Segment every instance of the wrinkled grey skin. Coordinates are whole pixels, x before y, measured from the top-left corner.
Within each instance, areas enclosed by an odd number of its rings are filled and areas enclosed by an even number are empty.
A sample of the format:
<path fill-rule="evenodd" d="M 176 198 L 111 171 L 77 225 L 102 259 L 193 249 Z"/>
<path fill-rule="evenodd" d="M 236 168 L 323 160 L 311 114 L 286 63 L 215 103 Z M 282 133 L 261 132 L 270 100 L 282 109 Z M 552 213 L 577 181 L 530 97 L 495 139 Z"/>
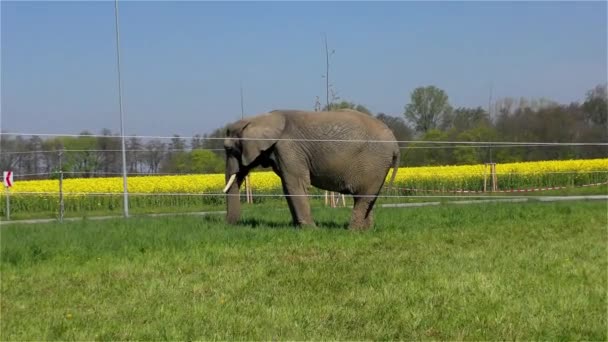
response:
<path fill-rule="evenodd" d="M 400 151 L 392 131 L 382 122 L 368 115 L 352 110 L 342 110 L 331 112 L 311 112 L 288 110 L 278 110 L 265 114 L 251 117 L 240 120 L 228 126 L 224 146 L 226 150 L 226 185 L 233 174 L 237 175 L 235 183 L 227 190 L 227 222 L 236 223 L 240 217 L 239 187 L 250 170 L 258 166 L 271 167 L 281 180 L 293 221 L 296 226 L 314 226 L 307 194 L 311 185 L 321 189 L 353 195 L 354 203 L 349 229 L 366 229 L 373 226 L 373 207 L 390 168 L 394 168 L 389 187 L 391 186 L 397 172 L 400 156 Z M 337 140 L 365 140 L 360 142 L 289 141 L 290 139 Z M 386 142 L 376 143 L 367 140 Z"/>

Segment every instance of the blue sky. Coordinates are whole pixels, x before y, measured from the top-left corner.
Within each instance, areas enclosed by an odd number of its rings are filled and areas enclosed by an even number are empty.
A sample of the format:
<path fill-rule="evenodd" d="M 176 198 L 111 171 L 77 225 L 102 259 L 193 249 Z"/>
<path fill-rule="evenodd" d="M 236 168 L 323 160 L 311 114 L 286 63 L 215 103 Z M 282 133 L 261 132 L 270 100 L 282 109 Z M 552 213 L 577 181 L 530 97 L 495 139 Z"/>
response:
<path fill-rule="evenodd" d="M 434 85 L 446 91 L 453 106 L 487 106 L 490 84 L 494 99 L 506 97 L 548 98 L 563 103 L 583 101 L 586 91 L 607 79 L 607 13 L 606 2 L 279 2 L 187 2 L 119 1 L 125 126 L 126 134 L 161 135 L 204 133 L 240 117 L 239 83 L 243 81 L 246 116 L 280 108 L 313 109 L 316 95 L 325 100 L 323 32 L 327 32 L 330 48 L 336 50 L 331 60 L 330 79 L 343 99 L 363 104 L 374 111 L 400 116 L 412 90 L 419 86 Z M 37 2 L 1 1 L 2 131 L 33 133 L 77 133 L 85 129 L 98 133 L 103 127 L 119 132 L 113 1 Z"/>

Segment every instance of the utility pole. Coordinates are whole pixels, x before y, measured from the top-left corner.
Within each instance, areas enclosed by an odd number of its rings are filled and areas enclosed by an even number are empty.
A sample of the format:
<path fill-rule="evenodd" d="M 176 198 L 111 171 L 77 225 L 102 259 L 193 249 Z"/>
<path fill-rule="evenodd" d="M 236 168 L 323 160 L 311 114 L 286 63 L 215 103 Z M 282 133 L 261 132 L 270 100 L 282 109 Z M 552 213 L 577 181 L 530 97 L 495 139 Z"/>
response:
<path fill-rule="evenodd" d="M 241 80 L 240 87 L 240 96 L 241 114 L 241 119 L 245 118 L 244 117 L 244 108 L 243 91 L 243 87 L 242 82 Z"/>
<path fill-rule="evenodd" d="M 325 76 L 326 80 L 326 103 L 328 111 L 330 109 L 329 98 L 329 54 L 328 49 L 327 36 L 325 32 L 324 35 L 325 46 L 326 62 L 326 72 Z"/>
<path fill-rule="evenodd" d="M 325 75 L 326 83 L 326 107 L 328 111 L 330 110 L 329 95 L 329 55 L 328 48 L 327 35 L 325 32 L 324 34 L 325 51 L 326 59 L 326 71 Z M 333 192 L 329 192 L 328 194 L 327 190 L 325 196 L 327 198 L 329 193 L 330 201 L 330 205 L 332 208 L 335 207 L 335 201 Z"/>
<path fill-rule="evenodd" d="M 330 83 L 329 82 L 329 52 L 327 39 L 327 35 L 325 32 L 324 34 L 325 53 L 326 57 L 326 71 L 325 75 L 326 83 L 326 101 L 327 111 L 331 110 L 329 96 L 330 91 L 329 88 Z M 332 208 L 336 207 L 336 203 L 335 196 L 334 192 L 329 192 L 330 198 L 330 203 Z M 342 196 L 342 200 L 344 205 L 345 205 L 344 196 L 343 194 Z M 327 196 L 327 190 L 326 192 L 326 198 Z M 333 101 L 333 97 L 332 95 L 332 99 Z M 333 55 L 333 50 L 332 53 Z"/>
<path fill-rule="evenodd" d="M 118 94 L 120 118 L 120 128 L 122 152 L 122 163 L 123 185 L 123 199 L 124 217 L 128 218 L 129 216 L 128 188 L 126 170 L 126 159 L 125 142 L 124 125 L 123 114 L 122 91 L 121 79 L 120 58 L 119 24 L 118 15 L 118 0 L 115 0 L 115 22 L 116 44 L 117 65 L 118 83 Z"/>
<path fill-rule="evenodd" d="M 493 85 L 494 84 L 490 83 L 489 93 L 488 110 L 488 114 L 491 118 L 491 107 L 492 99 Z"/>
<path fill-rule="evenodd" d="M 59 164 L 59 221 L 63 223 L 64 213 L 64 208 L 63 189 L 63 175 L 62 162 L 62 158 L 64 150 L 62 146 L 62 149 L 58 152 Z"/>
<path fill-rule="evenodd" d="M 489 92 L 488 111 L 488 116 L 490 120 L 491 118 L 491 107 L 492 99 L 493 85 L 491 81 L 490 86 Z M 490 144 L 489 149 L 489 153 L 490 163 L 492 163 L 492 144 Z"/>
<path fill-rule="evenodd" d="M 252 203 L 253 201 L 252 196 L 252 192 L 250 186 L 249 176 L 248 174 L 245 178 L 246 198 L 247 203 Z M 240 95 L 241 115 L 241 119 L 244 119 L 244 104 L 243 93 L 243 89 L 242 80 L 240 83 Z"/>

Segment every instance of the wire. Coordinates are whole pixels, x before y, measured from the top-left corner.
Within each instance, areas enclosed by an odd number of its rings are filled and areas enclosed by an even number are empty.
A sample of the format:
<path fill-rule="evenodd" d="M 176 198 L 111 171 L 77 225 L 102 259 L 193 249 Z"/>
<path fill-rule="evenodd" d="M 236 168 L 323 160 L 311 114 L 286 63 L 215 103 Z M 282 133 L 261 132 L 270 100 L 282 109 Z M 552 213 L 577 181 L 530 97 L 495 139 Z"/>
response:
<path fill-rule="evenodd" d="M 376 195 L 360 195 L 357 197 L 366 198 L 409 198 L 407 199 L 416 198 L 490 198 L 494 199 L 509 198 L 537 198 L 541 199 L 555 196 L 512 195 L 496 195 L 489 193 L 486 195 Z M 131 192 L 128 194 L 135 196 L 182 196 L 221 197 L 229 196 L 230 197 L 245 197 L 246 194 L 203 193 L 137 193 Z M 257 194 L 253 197 L 296 197 L 325 198 L 324 194 Z M 97 192 L 93 193 L 79 192 L 65 192 L 64 190 L 63 195 L 82 196 L 122 196 L 122 192 Z M 59 195 L 59 192 L 11 192 L 11 195 Z M 580 195 L 568 195 L 564 196 L 558 196 L 562 198 L 573 197 L 579 198 Z M 608 199 L 608 195 L 597 195 L 602 197 Z"/>
<path fill-rule="evenodd" d="M 530 146 L 608 146 L 608 143 L 602 142 L 508 142 L 500 142 L 482 141 L 478 142 L 456 141 L 431 141 L 409 140 L 390 140 L 338 139 L 303 139 L 281 138 L 230 138 L 234 140 L 249 141 L 284 141 L 307 142 L 348 142 L 371 143 L 396 143 L 425 144 L 457 144 L 472 145 L 479 144 L 490 145 L 493 147 L 502 145 L 523 146 L 527 145 Z M 91 137 L 120 138 L 123 136 L 113 136 L 90 134 L 85 135 L 79 134 L 60 134 L 40 133 L 42 134 L 26 133 L 5 132 L 0 134 L 7 136 L 37 136 L 60 137 Z M 202 137 L 186 136 L 182 137 L 168 136 L 149 136 L 125 135 L 124 138 L 166 139 L 189 139 L 196 138 L 202 140 L 225 140 L 225 137 Z"/>
<path fill-rule="evenodd" d="M 437 146 L 400 146 L 399 150 L 418 149 L 436 149 L 459 148 L 498 148 L 521 147 L 557 147 L 553 145 L 476 145 L 471 144 L 467 145 Z M 41 154 L 67 152 L 94 152 L 98 153 L 115 152 L 120 152 L 123 150 L 109 149 L 105 150 L 95 149 L 66 149 L 62 150 L 47 150 L 25 151 L 0 151 L 0 154 L 9 155 L 30 154 L 39 153 Z M 158 153 L 186 152 L 199 151 L 199 150 L 204 151 L 205 150 L 217 152 L 225 152 L 225 149 L 221 148 L 196 148 L 194 149 L 168 149 L 158 150 L 136 149 L 128 149 L 124 152 L 135 152 Z"/>
<path fill-rule="evenodd" d="M 594 170 L 586 171 L 556 171 L 542 172 L 542 174 L 538 174 L 531 172 L 497 172 L 496 175 L 528 175 L 532 176 L 550 174 L 597 174 L 608 173 L 608 170 Z M 127 175 L 138 177 L 138 175 L 142 177 L 147 176 L 195 176 L 218 175 L 223 176 L 223 174 L 217 173 L 161 173 L 139 172 L 128 172 Z M 77 175 L 88 174 L 99 177 L 91 177 L 88 179 L 103 178 L 99 175 L 122 175 L 122 172 L 109 172 L 87 171 L 63 171 L 63 175 L 70 174 Z M 49 172 L 20 174 L 14 174 L 14 177 L 24 177 L 45 176 L 58 175 L 60 171 L 53 171 Z M 459 172 L 459 175 L 468 175 L 483 176 L 484 172 Z M 434 175 L 448 175 L 453 174 L 453 172 L 435 172 Z M 251 172 L 252 175 L 263 172 L 273 172 L 269 170 L 267 171 Z"/>
<path fill-rule="evenodd" d="M 21 154 L 44 153 L 50 153 L 73 152 L 120 152 L 123 150 L 110 149 L 106 150 L 92 149 L 64 149 L 62 150 L 52 150 L 20 151 L 16 151 L 0 152 L 0 154 Z M 223 148 L 219 149 L 196 148 L 196 149 L 185 150 L 179 149 L 148 150 L 144 149 L 128 149 L 124 151 L 129 152 L 146 152 L 150 153 L 159 152 L 188 152 L 200 150 L 205 150 L 222 152 L 226 151 Z"/>

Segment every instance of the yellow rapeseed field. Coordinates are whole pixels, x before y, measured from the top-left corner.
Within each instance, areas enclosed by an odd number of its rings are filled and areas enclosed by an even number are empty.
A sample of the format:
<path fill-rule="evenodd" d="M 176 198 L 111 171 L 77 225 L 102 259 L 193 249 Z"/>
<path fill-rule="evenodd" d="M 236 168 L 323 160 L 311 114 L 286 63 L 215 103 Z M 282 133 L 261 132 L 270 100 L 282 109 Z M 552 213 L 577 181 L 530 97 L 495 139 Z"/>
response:
<path fill-rule="evenodd" d="M 513 188 L 531 186 L 562 185 L 578 185 L 608 181 L 608 158 L 600 159 L 549 161 L 497 164 L 498 188 Z M 479 190 L 483 185 L 484 175 L 489 175 L 489 167 L 482 165 L 464 165 L 460 166 L 404 167 L 399 169 L 395 183 L 397 187 L 407 188 L 452 190 L 459 189 Z M 205 175 L 149 176 L 128 177 L 129 192 L 146 194 L 179 193 L 189 194 L 200 193 L 220 193 L 225 183 L 224 174 L 209 174 Z M 65 179 L 63 185 L 64 193 L 69 194 L 122 193 L 123 187 L 121 176 L 110 178 L 79 178 Z M 55 194 L 59 192 L 58 180 L 44 180 L 22 181 L 16 180 L 10 190 L 12 194 L 26 193 Z M 252 172 L 249 177 L 254 192 L 279 192 L 281 188 L 280 178 L 271 172 Z M 387 181 L 391 174 L 391 170 L 387 176 Z"/>

